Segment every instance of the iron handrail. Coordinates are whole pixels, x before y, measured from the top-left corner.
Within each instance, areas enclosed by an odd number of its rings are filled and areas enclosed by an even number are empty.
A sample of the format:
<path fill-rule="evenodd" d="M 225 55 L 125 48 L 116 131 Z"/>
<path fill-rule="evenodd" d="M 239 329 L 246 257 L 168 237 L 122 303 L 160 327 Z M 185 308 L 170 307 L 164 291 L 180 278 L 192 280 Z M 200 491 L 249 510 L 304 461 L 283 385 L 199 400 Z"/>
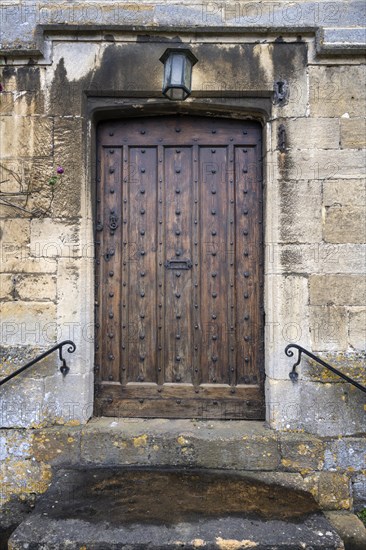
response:
<path fill-rule="evenodd" d="M 289 344 L 285 349 L 285 354 L 289 357 L 294 357 L 294 352 L 289 348 L 295 348 L 298 352 L 298 358 L 296 362 L 293 366 L 289 376 L 292 381 L 296 381 L 298 378 L 298 374 L 296 371 L 296 367 L 300 364 L 301 360 L 302 352 L 308 356 L 316 362 L 323 366 L 338 376 L 362 391 L 366 393 L 366 387 L 360 384 L 348 376 L 344 374 L 334 367 L 330 365 L 301 346 L 294 344 Z"/>
<path fill-rule="evenodd" d="M 25 365 L 4 378 L 0 382 L 0 386 L 4 384 L 16 376 L 55 351 L 58 350 L 59 352 L 59 358 L 62 363 L 60 367 L 60 371 L 64 377 L 68 373 L 70 369 L 67 365 L 65 360 L 62 354 L 62 348 L 67 345 L 69 346 L 67 350 L 69 354 L 76 351 L 76 346 L 74 342 L 70 340 L 65 340 L 54 346 L 48 350 L 38 356 L 34 359 L 29 362 Z"/>

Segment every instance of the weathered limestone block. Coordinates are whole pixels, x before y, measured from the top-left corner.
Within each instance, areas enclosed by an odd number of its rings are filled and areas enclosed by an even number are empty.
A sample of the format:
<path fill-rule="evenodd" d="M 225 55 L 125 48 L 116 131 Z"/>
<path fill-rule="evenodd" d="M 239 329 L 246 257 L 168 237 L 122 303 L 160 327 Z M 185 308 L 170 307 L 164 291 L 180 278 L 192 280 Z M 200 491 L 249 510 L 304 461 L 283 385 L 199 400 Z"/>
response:
<path fill-rule="evenodd" d="M 12 294 L 14 290 L 13 279 L 13 277 L 9 274 L 0 274 L 0 300 L 5 300 L 7 301 L 15 299 L 14 298 Z"/>
<path fill-rule="evenodd" d="M 358 474 L 352 478 L 352 486 L 354 506 L 356 510 L 360 510 L 366 506 L 366 474 Z"/>
<path fill-rule="evenodd" d="M 362 2 L 353 0 L 345 5 L 341 2 L 334 2 L 331 9 L 326 5 L 312 1 L 304 4 L 300 2 L 291 3 L 281 0 L 272 5 L 253 4 L 250 0 L 233 4 L 227 0 L 217 3 L 206 1 L 199 4 L 192 4 L 191 0 L 183 0 L 177 5 L 168 1 L 158 2 L 147 0 L 142 3 L 132 3 L 128 0 L 124 0 L 113 4 L 107 1 L 84 3 L 53 5 L 52 0 L 45 0 L 41 5 L 33 4 L 26 6 L 15 4 L 5 4 L 3 17 L 6 40 L 5 47 L 19 47 L 20 42 L 25 49 L 36 47 L 32 24 L 24 25 L 25 21 L 34 22 L 38 21 L 42 24 L 47 25 L 63 23 L 67 24 L 95 26 L 129 25 L 150 28 L 158 25 L 176 27 L 211 27 L 215 28 L 238 27 L 238 33 L 241 27 L 257 27 L 266 30 L 272 26 L 276 28 L 289 28 L 293 33 L 295 28 L 300 35 L 302 29 L 322 25 L 326 27 L 324 39 L 327 48 L 340 43 L 345 45 L 359 43 L 362 30 L 357 28 L 363 16 Z"/>
<path fill-rule="evenodd" d="M 287 379 L 289 370 L 288 366 L 283 359 L 283 351 L 286 345 L 290 343 L 299 342 L 306 347 L 310 346 L 309 327 L 309 321 L 307 312 L 308 296 L 308 285 L 307 278 L 302 276 L 291 276 L 281 277 L 277 275 L 268 277 L 268 285 L 266 295 L 266 313 L 265 336 L 265 343 L 267 358 L 267 374 L 272 377 L 278 379 Z"/>
<path fill-rule="evenodd" d="M 366 546 L 366 529 L 364 524 L 354 513 L 342 511 L 329 511 L 324 514 L 334 529 L 338 532 L 344 544 L 345 549 L 354 550 L 363 550 Z"/>
<path fill-rule="evenodd" d="M 13 92 L 13 115 L 25 116 L 45 115 L 45 107 L 43 97 L 43 91 L 40 87 L 38 90 L 24 91 L 17 91 Z"/>
<path fill-rule="evenodd" d="M 294 181 L 281 181 L 280 195 L 281 213 L 280 238 L 282 242 L 309 243 L 317 242 L 321 241 L 322 224 L 321 223 L 321 188 L 320 181 L 313 181 L 302 182 Z"/>
<path fill-rule="evenodd" d="M 61 181 L 58 186 L 53 205 L 54 215 L 64 218 L 71 218 L 79 215 L 81 206 L 82 187 L 81 183 L 85 177 L 84 172 L 85 161 L 83 144 L 86 140 L 83 129 L 83 121 L 81 118 L 63 117 L 55 117 L 54 140 L 55 145 L 54 152 L 55 161 L 64 168 L 64 173 Z"/>
<path fill-rule="evenodd" d="M 1 344 L 6 345 L 29 345 L 50 346 L 54 344 L 57 336 L 56 315 L 56 307 L 54 303 L 48 302 L 26 301 L 28 302 L 17 301 L 12 302 L 4 302 L 0 303 L 1 334 Z"/>
<path fill-rule="evenodd" d="M 361 471 L 366 469 L 366 451 L 365 438 L 354 438 L 350 437 L 331 441 L 326 445 L 324 469 L 328 470 L 347 471 L 351 472 L 356 471 Z"/>
<path fill-rule="evenodd" d="M 0 179 L 1 183 L 0 187 L 2 193 L 19 193 L 19 198 L 13 195 L 11 198 L 12 202 L 18 206 L 27 206 L 27 198 L 25 194 L 29 191 L 30 185 L 29 179 L 25 179 L 25 164 L 29 162 L 28 160 L 16 158 L 8 159 L 0 158 Z M 20 214 L 19 210 L 12 208 L 9 211 L 9 215 L 5 216 L 1 213 L 1 217 L 6 217 L 10 218 Z M 6 207 L 2 203 L 0 213 Z"/>
<path fill-rule="evenodd" d="M 323 231 L 325 241 L 332 243 L 364 243 L 365 241 L 366 227 L 365 206 L 334 206 L 326 209 Z"/>
<path fill-rule="evenodd" d="M 59 337 L 63 339 L 71 339 L 76 343 L 77 347 L 76 352 L 72 355 L 72 359 L 74 372 L 83 373 L 88 373 L 92 368 L 92 361 L 94 349 L 94 307 L 91 298 L 93 295 L 93 285 L 92 281 L 93 269 L 93 259 L 83 258 L 76 260 L 60 259 L 58 262 L 58 269 L 57 276 L 58 282 L 57 305 L 57 322 L 59 329 Z"/>
<path fill-rule="evenodd" d="M 350 489 L 350 481 L 348 476 L 339 473 L 327 472 L 321 472 L 319 476 L 319 503 L 322 508 L 326 510 L 340 510 L 344 509 L 347 510 L 352 507 L 352 499 Z"/>
<path fill-rule="evenodd" d="M 340 131 L 339 120 L 332 118 L 304 118 L 286 119 L 276 121 L 272 126 L 272 146 L 276 149 L 278 145 L 278 131 L 280 123 L 284 125 L 286 133 L 286 147 L 290 149 L 313 149 L 317 148 L 324 149 L 339 149 Z"/>
<path fill-rule="evenodd" d="M 81 432 L 79 427 L 64 426 L 66 427 L 45 428 L 34 431 L 31 435 L 30 443 L 32 455 L 35 460 L 56 466 L 66 464 L 68 465 L 80 463 L 80 444 Z"/>
<path fill-rule="evenodd" d="M 311 116 L 328 117 L 340 117 L 346 113 L 352 116 L 359 117 L 365 115 L 366 103 L 366 79 L 365 66 L 361 65 L 327 66 L 309 66 L 310 90 L 310 108 Z"/>
<path fill-rule="evenodd" d="M 324 181 L 323 186 L 323 202 L 324 206 L 340 206 L 353 205 L 359 207 L 366 206 L 366 191 L 364 179 L 347 179 L 343 180 L 332 180 Z"/>
<path fill-rule="evenodd" d="M 47 349 L 51 346 L 23 346 L 17 345 L 11 346 L 5 345 L 0 347 L 0 377 L 2 377 L 10 374 L 32 360 Z M 52 374 L 52 373 L 57 372 L 60 366 L 60 362 L 56 351 L 56 353 L 51 354 L 40 361 L 23 376 L 34 379 L 41 379 Z"/>
<path fill-rule="evenodd" d="M 82 103 L 85 90 L 98 89 L 103 89 L 104 84 L 101 80 L 97 82 L 95 87 L 92 86 L 92 81 L 95 71 L 99 66 L 102 60 L 103 50 L 112 44 L 102 44 L 94 42 L 83 42 L 60 42 L 53 45 L 53 64 L 44 74 L 42 80 L 42 84 L 47 100 L 49 114 L 53 116 L 69 117 L 82 116 Z M 110 87 L 110 90 L 119 88 Z"/>
<path fill-rule="evenodd" d="M 1 94 L 0 99 L 0 115 L 4 115 L 11 116 L 14 111 L 14 97 L 13 93 L 4 90 Z"/>
<path fill-rule="evenodd" d="M 269 243 L 266 248 L 266 252 L 267 260 L 266 265 L 268 270 L 277 269 L 276 273 L 327 273 L 337 273 L 363 274 L 366 260 L 366 246 L 362 244 L 332 244 L 328 243 L 298 244 L 277 245 L 274 243 Z M 276 255 L 280 255 L 281 263 L 273 261 Z"/>
<path fill-rule="evenodd" d="M 53 123 L 51 118 L 30 116 L 32 117 L 14 116 L 10 117 L 4 116 L 0 118 L 0 124 L 1 158 L 28 157 L 47 157 L 51 156 L 53 143 L 52 134 Z"/>
<path fill-rule="evenodd" d="M 13 274 L 2 274 L 0 277 L 0 300 L 2 296 L 7 301 L 14 301 L 18 300 L 23 301 L 55 301 L 56 297 L 56 279 L 54 276 L 38 274 L 40 275 Z"/>
<path fill-rule="evenodd" d="M 25 66 L 14 66 L 8 65 L 0 69 L 0 77 L 2 88 L 0 99 L 0 113 L 10 115 L 20 115 L 25 116 L 40 115 L 44 114 L 43 90 L 41 89 L 40 78 L 41 69 L 39 67 Z"/>
<path fill-rule="evenodd" d="M 324 462 L 324 442 L 321 440 L 306 434 L 281 434 L 280 438 L 281 460 L 282 467 L 287 471 L 301 472 L 303 475 L 310 472 L 320 470 L 322 469 Z"/>
<path fill-rule="evenodd" d="M 56 301 L 56 277 L 48 275 L 38 275 L 22 276 L 20 275 L 16 277 L 15 286 L 21 300 L 39 301 L 43 300 Z"/>
<path fill-rule="evenodd" d="M 270 433 L 266 437 L 251 437 L 246 440 L 243 436 L 243 443 L 239 448 L 236 441 L 230 441 L 230 438 L 224 438 L 213 448 L 209 441 L 195 441 L 195 438 L 185 437 L 180 441 L 178 437 L 178 442 L 182 449 L 182 453 L 190 451 L 190 444 L 195 450 L 195 462 L 198 467 L 207 467 L 215 469 L 222 468 L 223 464 L 230 464 L 232 469 L 245 470 L 259 470 L 264 471 L 277 469 L 279 464 L 280 459 L 277 440 Z"/>
<path fill-rule="evenodd" d="M 2 264 L 2 268 L 5 272 L 18 274 L 21 273 L 27 274 L 43 273 L 54 274 L 57 269 L 57 258 L 45 258 L 37 256 L 37 252 L 34 250 L 34 255 L 30 255 L 30 251 L 28 246 L 19 248 L 14 245 L 10 245 L 5 243 L 1 251 L 2 257 L 4 260 Z"/>
<path fill-rule="evenodd" d="M 41 87 L 41 81 L 40 77 L 44 69 L 30 65 L 26 66 L 13 66 L 9 64 L 0 68 L 0 79 L 3 91 L 0 96 L 0 113 L 10 115 L 20 115 L 25 116 L 40 115 L 44 114 L 44 110 L 43 91 Z"/>
<path fill-rule="evenodd" d="M 1 82 L 4 92 L 9 92 L 16 91 L 17 87 L 15 75 L 16 71 L 11 69 L 9 66 L 1 66 L 0 69 L 0 74 Z"/>
<path fill-rule="evenodd" d="M 0 483 L 2 490 L 2 500 L 6 502 L 11 496 L 18 495 L 25 495 L 31 493 L 41 494 L 47 490 L 51 477 L 51 467 L 48 465 L 29 460 L 14 460 L 3 462 L 0 466 Z"/>
<path fill-rule="evenodd" d="M 51 187 L 49 183 L 51 177 L 57 173 L 51 157 L 43 158 L 32 157 L 23 159 L 10 159 L 0 160 L 0 171 L 1 191 L 12 193 L 12 196 L 2 198 L 11 202 L 14 206 L 10 206 L 0 205 L 0 216 L 6 218 L 11 218 L 17 215 L 21 215 L 26 218 L 30 215 L 36 217 L 48 215 L 52 213 L 53 194 L 57 197 L 59 185 Z"/>
<path fill-rule="evenodd" d="M 299 430 L 321 436 L 333 436 L 358 434 L 366 432 L 366 416 L 365 412 L 366 400 L 365 394 L 356 388 L 345 383 L 315 383 L 308 380 L 305 384 L 302 380 L 302 365 L 297 369 L 300 374 L 298 382 L 294 383 L 290 381 L 278 381 L 267 378 L 267 417 L 271 427 L 277 430 Z M 294 360 L 286 358 L 290 370 Z"/>
<path fill-rule="evenodd" d="M 321 306 L 313 305 L 309 307 L 310 313 L 310 327 L 312 347 L 312 351 L 345 351 L 348 345 L 347 322 L 347 313 L 345 307 L 333 306 Z"/>
<path fill-rule="evenodd" d="M 28 244 L 30 237 L 30 221 L 26 219 L 15 218 L 13 219 L 0 220 L 0 242 L 2 247 L 6 245 L 12 245 L 19 248 Z"/>
<path fill-rule="evenodd" d="M 38 217 L 42 217 L 52 215 L 53 192 L 57 194 L 57 188 L 52 188 L 49 183 L 50 178 L 53 174 L 52 161 L 49 159 L 42 159 L 30 160 L 24 159 L 22 160 L 0 161 L 0 178 L 4 182 L 1 186 L 1 191 L 5 193 L 11 193 L 11 196 L 2 196 L 2 201 L 0 205 L 0 217 L 7 219 L 17 216 L 22 216 L 25 224 L 29 216 Z M 7 206 L 3 201 L 7 201 Z"/>
<path fill-rule="evenodd" d="M 24 183 L 28 186 L 31 193 L 28 204 L 28 209 L 32 211 L 34 217 L 39 216 L 46 217 L 54 214 L 54 202 L 59 192 L 60 182 L 52 187 L 49 183 L 51 177 L 55 176 L 57 167 L 55 167 L 53 158 L 23 160 Z"/>
<path fill-rule="evenodd" d="M 67 221 L 51 218 L 44 218 L 40 219 L 32 219 L 31 224 L 31 239 L 30 243 L 31 251 L 40 257 L 51 258 L 59 258 L 64 257 L 72 260 L 80 255 L 80 247 L 79 236 L 80 226 L 78 221 Z"/>
<path fill-rule="evenodd" d="M 330 179 L 353 178 L 357 178 L 366 171 L 366 159 L 363 151 L 352 149 L 302 149 L 300 150 L 290 150 L 285 153 L 279 154 L 279 163 L 282 176 L 285 180 L 293 180 L 294 183 L 300 180 L 320 181 Z"/>
<path fill-rule="evenodd" d="M 13 460 L 18 458 L 27 459 L 32 458 L 33 454 L 31 447 L 31 433 L 21 429 L 22 430 L 11 429 L 7 430 L 3 430 L 4 436 L 3 435 L 4 449 L 6 452 L 6 457 Z"/>
<path fill-rule="evenodd" d="M 49 424 L 62 424 L 69 423 L 73 424 L 86 423 L 89 419 L 92 413 L 93 393 L 93 380 L 91 374 L 82 375 L 77 373 L 80 369 L 77 359 L 67 353 L 66 348 L 64 348 L 64 356 L 71 371 L 64 377 L 59 371 L 47 377 L 44 382 L 45 386 L 45 393 L 43 410 L 44 418 Z"/>
<path fill-rule="evenodd" d="M 43 421 L 43 413 L 44 383 L 42 379 L 34 379 L 27 373 L 19 376 L 8 382 L 1 390 L 0 426 L 4 428 L 7 427 L 12 428 L 16 427 L 23 428 L 38 426 Z"/>
<path fill-rule="evenodd" d="M 34 93 L 40 91 L 40 81 L 41 75 L 45 72 L 44 68 L 30 64 L 19 66 L 8 64 L 1 67 L 0 70 L 1 80 L 4 90 L 16 93 L 19 92 L 30 92 Z"/>
<path fill-rule="evenodd" d="M 365 369 L 366 351 L 357 352 L 353 351 L 340 352 L 340 351 L 321 353 L 321 358 L 344 374 L 348 376 L 366 387 L 366 373 Z M 340 378 L 334 373 L 327 369 L 323 368 L 313 360 L 305 358 L 302 366 L 302 370 L 310 380 L 324 383 L 329 382 L 339 382 Z"/>
<path fill-rule="evenodd" d="M 366 277 L 361 275 L 318 275 L 314 274 L 309 277 L 310 299 L 310 303 L 314 305 L 334 305 L 363 306 L 366 302 Z"/>
<path fill-rule="evenodd" d="M 4 68 L 5 84 L 7 90 L 9 81 L 9 88 L 13 90 L 14 96 L 14 104 L 15 114 L 22 114 L 23 109 L 28 114 L 43 114 L 45 109 L 44 98 L 44 89 L 42 86 L 42 76 L 45 72 L 45 69 L 37 66 L 28 65 L 19 67 L 9 66 Z"/>
<path fill-rule="evenodd" d="M 54 153 L 56 161 L 63 165 L 66 171 L 69 165 L 74 171 L 78 168 L 82 173 L 83 163 L 83 156 L 82 145 L 85 140 L 84 130 L 83 126 L 84 122 L 81 117 L 55 117 L 54 124 Z"/>
<path fill-rule="evenodd" d="M 341 144 L 342 148 L 362 148 L 366 146 L 366 123 L 365 119 L 359 118 L 343 118 L 340 120 L 341 128 Z"/>
<path fill-rule="evenodd" d="M 366 345 L 366 309 L 356 310 L 351 309 L 349 312 L 349 344 L 355 349 L 364 350 Z"/>
<path fill-rule="evenodd" d="M 265 209 L 264 212 L 266 218 L 264 226 L 265 236 L 265 242 L 269 244 L 269 247 L 273 248 L 273 244 L 275 247 L 280 239 L 280 222 L 281 210 L 280 206 L 281 186 L 281 176 L 276 153 L 268 153 L 264 156 L 263 163 L 263 175 L 265 183 L 264 192 L 264 197 L 265 203 L 271 205 L 271 209 Z M 278 256 L 274 255 L 270 255 L 271 269 L 278 264 Z M 270 136 L 269 123 L 266 134 Z M 270 142 L 268 147 L 271 147 Z"/>
<path fill-rule="evenodd" d="M 2 461 L 6 459 L 7 457 L 7 440 L 5 435 L 0 435 L 0 461 Z"/>

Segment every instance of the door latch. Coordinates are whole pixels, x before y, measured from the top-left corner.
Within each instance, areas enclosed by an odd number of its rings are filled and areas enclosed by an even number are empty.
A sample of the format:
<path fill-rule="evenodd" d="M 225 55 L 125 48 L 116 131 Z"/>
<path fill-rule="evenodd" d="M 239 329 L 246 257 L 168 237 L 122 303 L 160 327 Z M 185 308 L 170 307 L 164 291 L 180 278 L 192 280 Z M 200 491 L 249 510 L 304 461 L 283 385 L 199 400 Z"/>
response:
<path fill-rule="evenodd" d="M 167 260 L 164 265 L 167 269 L 178 270 L 188 270 L 192 268 L 192 261 L 189 259 L 170 259 L 172 260 Z"/>

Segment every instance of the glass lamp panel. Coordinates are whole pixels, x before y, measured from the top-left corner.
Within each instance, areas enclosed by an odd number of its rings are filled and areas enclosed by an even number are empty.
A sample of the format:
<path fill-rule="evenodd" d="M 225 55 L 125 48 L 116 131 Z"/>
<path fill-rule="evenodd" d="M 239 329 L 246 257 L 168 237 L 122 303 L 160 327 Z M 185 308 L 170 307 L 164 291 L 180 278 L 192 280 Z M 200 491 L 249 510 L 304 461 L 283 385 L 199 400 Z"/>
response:
<path fill-rule="evenodd" d="M 168 92 L 168 97 L 173 100 L 182 100 L 186 98 L 188 94 L 187 94 L 183 88 L 170 88 Z"/>
<path fill-rule="evenodd" d="M 190 59 L 187 56 L 185 60 L 184 75 L 184 84 L 186 88 L 190 90 L 191 88 L 192 67 L 192 63 Z"/>
<path fill-rule="evenodd" d="M 181 54 L 172 54 L 170 57 L 172 62 L 171 75 L 170 81 L 169 85 L 175 86 L 176 85 L 183 85 L 184 66 L 185 56 Z"/>
<path fill-rule="evenodd" d="M 164 89 L 168 87 L 170 83 L 171 79 L 172 65 L 172 60 L 170 55 L 166 60 L 164 66 L 164 80 L 163 87 Z"/>

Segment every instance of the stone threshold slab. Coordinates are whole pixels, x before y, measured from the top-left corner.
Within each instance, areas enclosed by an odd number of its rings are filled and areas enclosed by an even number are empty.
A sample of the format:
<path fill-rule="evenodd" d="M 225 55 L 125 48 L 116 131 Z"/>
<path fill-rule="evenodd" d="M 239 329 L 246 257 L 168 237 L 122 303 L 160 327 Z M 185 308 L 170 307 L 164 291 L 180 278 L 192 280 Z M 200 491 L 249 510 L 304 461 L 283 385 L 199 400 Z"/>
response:
<path fill-rule="evenodd" d="M 192 465 L 196 467 L 242 469 L 274 470 L 278 467 L 280 458 L 276 434 L 261 422 L 233 421 L 208 421 L 149 419 L 125 419 L 99 418 L 91 421 L 82 429 L 81 450 L 81 457 L 84 463 L 101 464 L 120 464 L 122 459 L 124 464 L 155 464 L 176 466 L 181 465 Z"/>
<path fill-rule="evenodd" d="M 303 470 L 319 470 L 324 453 L 324 443 L 314 436 L 302 433 L 279 433 L 268 428 L 264 422 L 250 421 L 200 421 L 190 420 L 102 418 L 93 419 L 83 426 L 73 427 L 64 426 L 40 429 L 34 432 L 32 453 L 38 461 L 44 461 L 56 466 L 79 465 L 138 465 L 181 466 L 223 469 L 265 471 L 272 472 L 280 469 L 296 472 Z"/>

